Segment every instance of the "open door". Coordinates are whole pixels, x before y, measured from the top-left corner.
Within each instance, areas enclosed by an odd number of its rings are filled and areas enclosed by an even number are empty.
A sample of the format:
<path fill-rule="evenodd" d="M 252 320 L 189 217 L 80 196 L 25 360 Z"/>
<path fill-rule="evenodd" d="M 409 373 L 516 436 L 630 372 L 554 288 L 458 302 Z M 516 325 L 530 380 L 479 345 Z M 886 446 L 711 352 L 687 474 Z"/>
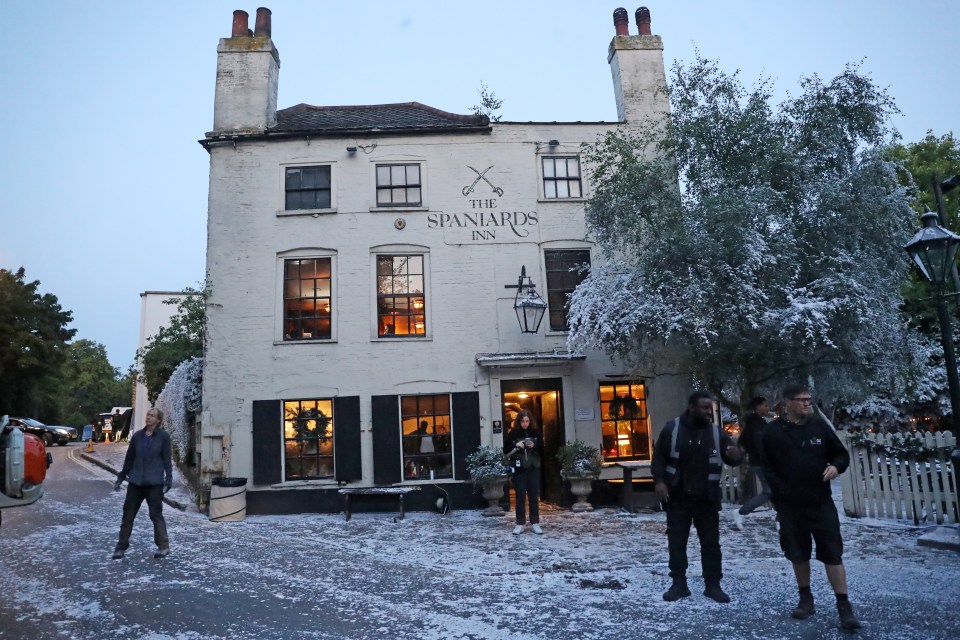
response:
<path fill-rule="evenodd" d="M 559 463 L 556 459 L 557 452 L 564 442 L 564 422 L 562 410 L 562 378 L 549 378 L 542 379 L 501 380 L 502 414 L 505 434 L 512 427 L 514 418 L 520 410 L 527 410 L 532 414 L 543 434 L 544 442 L 544 452 L 541 471 L 542 500 L 556 504 L 561 503 L 562 489 Z"/>

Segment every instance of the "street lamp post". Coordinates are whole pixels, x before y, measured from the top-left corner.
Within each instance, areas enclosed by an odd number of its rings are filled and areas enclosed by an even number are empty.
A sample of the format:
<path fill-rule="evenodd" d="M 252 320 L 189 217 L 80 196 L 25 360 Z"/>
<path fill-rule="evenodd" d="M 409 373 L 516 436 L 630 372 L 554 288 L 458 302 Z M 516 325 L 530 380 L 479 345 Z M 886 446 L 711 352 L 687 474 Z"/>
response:
<path fill-rule="evenodd" d="M 921 218 L 922 228 L 904 247 L 925 278 L 937 286 L 937 312 L 940 325 L 952 412 L 951 421 L 955 435 L 960 424 L 960 379 L 958 379 L 957 364 L 950 316 L 945 295 L 943 289 L 945 284 L 951 277 L 960 243 L 960 237 L 938 225 L 938 214 L 928 211 Z"/>

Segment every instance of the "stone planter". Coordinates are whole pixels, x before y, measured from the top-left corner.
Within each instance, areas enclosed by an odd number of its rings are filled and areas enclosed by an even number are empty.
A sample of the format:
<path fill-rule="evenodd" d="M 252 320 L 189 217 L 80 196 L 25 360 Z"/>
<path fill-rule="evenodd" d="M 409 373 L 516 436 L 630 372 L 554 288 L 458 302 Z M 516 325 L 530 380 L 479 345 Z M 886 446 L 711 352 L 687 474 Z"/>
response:
<path fill-rule="evenodd" d="M 592 511 L 594 507 L 586 500 L 592 491 L 592 483 L 596 476 L 564 476 L 570 483 L 571 493 L 575 496 L 577 501 L 572 507 L 572 511 L 579 513 Z"/>
<path fill-rule="evenodd" d="M 488 501 L 488 507 L 481 512 L 484 517 L 501 516 L 505 513 L 504 509 L 500 506 L 499 502 L 503 497 L 505 484 L 509 481 L 510 475 L 503 475 L 501 476 L 494 476 L 485 478 L 475 482 L 481 489 L 482 497 Z"/>

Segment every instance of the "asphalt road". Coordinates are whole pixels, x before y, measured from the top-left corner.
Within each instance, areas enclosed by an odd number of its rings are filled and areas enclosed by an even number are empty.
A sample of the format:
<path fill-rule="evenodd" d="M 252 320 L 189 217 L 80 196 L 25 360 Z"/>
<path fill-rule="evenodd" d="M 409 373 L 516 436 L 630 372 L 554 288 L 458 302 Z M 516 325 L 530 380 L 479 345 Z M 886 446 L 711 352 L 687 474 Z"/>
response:
<path fill-rule="evenodd" d="M 694 596 L 678 603 L 664 603 L 659 595 L 667 585 L 662 515 L 626 516 L 610 510 L 584 515 L 546 511 L 544 536 L 509 536 L 510 518 L 482 518 L 475 512 L 412 514 L 396 523 L 386 514 L 357 514 L 349 524 L 336 515 L 250 518 L 240 523 L 211 523 L 199 514 L 165 509 L 173 554 L 166 560 L 153 560 L 152 529 L 143 507 L 125 560 L 111 561 L 124 494 L 112 492 L 109 473 L 75 459 L 81 446 L 56 447 L 44 499 L 29 507 L 5 511 L 0 536 L 0 639 L 256 639 L 281 638 L 332 639 L 502 639 L 597 640 L 611 638 L 840 638 L 834 608 L 819 567 L 814 578 L 818 615 L 800 624 L 787 616 L 796 598 L 789 567 L 779 556 L 769 515 L 758 514 L 744 533 L 722 532 L 730 605 L 717 605 L 700 595 L 695 536 L 691 542 L 691 585 Z M 852 597 L 865 624 L 859 638 L 960 638 L 956 585 L 960 579 L 960 560 L 955 553 L 918 548 L 912 532 L 845 526 Z"/>

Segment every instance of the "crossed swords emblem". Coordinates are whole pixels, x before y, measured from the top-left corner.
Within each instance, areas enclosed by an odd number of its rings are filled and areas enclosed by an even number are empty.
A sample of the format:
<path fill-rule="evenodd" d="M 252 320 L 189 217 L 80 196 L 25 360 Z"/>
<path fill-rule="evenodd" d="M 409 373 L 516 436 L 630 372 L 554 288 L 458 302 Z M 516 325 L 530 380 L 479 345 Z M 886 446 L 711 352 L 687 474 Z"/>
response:
<path fill-rule="evenodd" d="M 463 188 L 462 193 L 465 197 L 473 192 L 475 187 L 481 179 L 482 180 L 487 183 L 498 196 L 502 196 L 504 192 L 502 188 L 496 186 L 487 179 L 484 175 L 495 166 L 491 165 L 481 172 L 469 165 L 467 167 L 479 176 L 473 181 L 473 183 Z"/>

